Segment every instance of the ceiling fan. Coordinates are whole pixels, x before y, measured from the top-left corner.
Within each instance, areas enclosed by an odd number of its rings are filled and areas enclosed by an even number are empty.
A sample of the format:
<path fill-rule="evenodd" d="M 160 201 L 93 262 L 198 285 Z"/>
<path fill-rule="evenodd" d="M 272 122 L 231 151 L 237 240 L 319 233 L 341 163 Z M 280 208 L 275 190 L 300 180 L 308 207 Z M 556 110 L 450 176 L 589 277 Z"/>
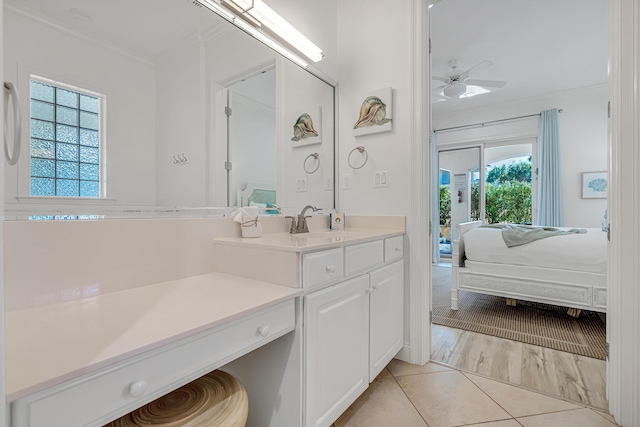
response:
<path fill-rule="evenodd" d="M 456 59 L 448 61 L 448 65 L 453 69 L 443 77 L 439 76 L 433 76 L 431 78 L 445 83 L 433 89 L 434 94 L 445 99 L 455 98 L 456 99 L 463 97 L 467 92 L 469 97 L 479 93 L 483 93 L 488 92 L 487 88 L 501 88 L 506 85 L 506 81 L 470 79 L 471 73 L 490 67 L 493 63 L 487 60 L 481 62 L 470 68 L 465 71 L 461 71 L 457 70 L 458 62 Z M 484 89 L 480 91 L 472 90 L 467 86 L 472 86 Z"/>

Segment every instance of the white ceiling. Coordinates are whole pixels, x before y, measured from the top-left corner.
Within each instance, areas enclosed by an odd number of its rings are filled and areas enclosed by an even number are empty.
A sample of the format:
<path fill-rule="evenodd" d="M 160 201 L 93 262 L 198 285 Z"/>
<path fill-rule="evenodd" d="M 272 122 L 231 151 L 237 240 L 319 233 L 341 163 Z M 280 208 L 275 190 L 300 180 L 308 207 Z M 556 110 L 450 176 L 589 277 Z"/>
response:
<path fill-rule="evenodd" d="M 432 74 L 443 76 L 451 70 L 447 63 L 452 59 L 458 59 L 458 70 L 463 71 L 484 60 L 492 60 L 493 66 L 471 74 L 471 78 L 507 81 L 506 87 L 488 93 L 456 101 L 442 101 L 433 103 L 433 113 L 437 114 L 571 89 L 607 83 L 608 33 L 607 0 L 431 0 L 436 2 L 430 10 L 430 24 L 432 44 Z M 230 25 L 208 10 L 194 6 L 191 0 L 5 0 L 6 5 L 15 5 L 52 17 L 57 21 L 102 40 L 107 40 L 142 55 L 153 58 L 195 32 L 204 32 Z M 69 11 L 78 7 L 92 18 L 86 21 L 76 18 Z M 437 81 L 432 81 L 433 88 L 442 84 Z"/>
<path fill-rule="evenodd" d="M 99 40 L 106 41 L 146 57 L 153 58 L 194 33 L 202 33 L 231 25 L 204 7 L 196 7 L 191 0 L 5 0 L 5 4 L 48 17 L 68 28 L 87 34 Z M 71 13 L 71 9 L 78 9 L 90 18 L 86 20 L 80 19 Z"/>
<path fill-rule="evenodd" d="M 493 66 L 471 74 L 471 78 L 507 81 L 506 87 L 488 93 L 454 101 L 433 102 L 433 113 L 436 114 L 536 96 L 565 90 L 607 83 L 608 45 L 608 0 L 440 0 L 430 8 L 430 24 L 432 44 L 432 75 L 444 76 L 451 69 L 447 64 L 450 59 L 458 59 L 458 70 L 463 71 L 484 60 L 492 60 Z M 433 80 L 432 87 L 440 86 L 441 82 Z"/>

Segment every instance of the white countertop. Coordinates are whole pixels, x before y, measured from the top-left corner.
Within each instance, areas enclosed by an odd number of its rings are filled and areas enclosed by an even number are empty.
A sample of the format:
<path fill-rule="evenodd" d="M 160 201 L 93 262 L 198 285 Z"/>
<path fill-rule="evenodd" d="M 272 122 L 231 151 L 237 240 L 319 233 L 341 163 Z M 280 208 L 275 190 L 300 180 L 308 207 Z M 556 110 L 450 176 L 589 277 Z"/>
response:
<path fill-rule="evenodd" d="M 6 392 L 7 403 L 33 393 L 197 333 L 243 317 L 302 294 L 302 290 L 219 273 L 204 275 L 119 291 L 63 303 L 22 310 L 5 312 Z"/>
<path fill-rule="evenodd" d="M 404 230 L 392 229 L 361 229 L 351 228 L 344 231 L 321 230 L 298 234 L 282 233 L 264 234 L 260 237 L 254 238 L 231 237 L 213 239 L 218 244 L 231 245 L 285 251 L 304 252 L 366 242 L 383 238 L 398 236 L 404 234 Z"/>

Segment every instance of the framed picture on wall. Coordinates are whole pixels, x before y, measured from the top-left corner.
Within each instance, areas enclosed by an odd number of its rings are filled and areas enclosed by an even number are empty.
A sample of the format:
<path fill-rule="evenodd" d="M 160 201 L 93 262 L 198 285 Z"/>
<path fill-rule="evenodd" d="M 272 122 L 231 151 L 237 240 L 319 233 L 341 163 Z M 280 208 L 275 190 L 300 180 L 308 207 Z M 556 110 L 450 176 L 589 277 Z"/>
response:
<path fill-rule="evenodd" d="M 391 87 L 370 91 L 360 99 L 354 113 L 359 112 L 353 126 L 353 135 L 358 136 L 388 131 L 392 131 L 392 113 L 393 109 L 392 102 L 392 95 L 393 91 Z"/>
<path fill-rule="evenodd" d="M 318 106 L 301 111 L 295 115 L 292 132 L 293 132 L 291 139 L 293 147 L 304 146 L 314 144 L 322 143 L 320 131 L 322 127 L 321 120 L 321 107 Z"/>
<path fill-rule="evenodd" d="M 602 172 L 586 172 L 582 173 L 582 198 L 586 199 L 593 198 L 607 198 L 608 194 L 608 184 L 607 171 Z"/>

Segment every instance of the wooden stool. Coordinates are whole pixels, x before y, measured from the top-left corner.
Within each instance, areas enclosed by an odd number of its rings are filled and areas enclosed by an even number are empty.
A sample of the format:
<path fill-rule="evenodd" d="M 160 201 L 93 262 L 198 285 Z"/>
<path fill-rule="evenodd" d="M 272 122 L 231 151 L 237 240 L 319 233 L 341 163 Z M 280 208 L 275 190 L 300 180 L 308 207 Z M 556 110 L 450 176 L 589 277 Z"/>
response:
<path fill-rule="evenodd" d="M 107 427 L 128 427 L 147 426 L 170 427 L 244 427 L 248 416 L 248 397 L 246 391 L 240 382 L 233 376 L 225 372 L 216 370 L 181 387 L 104 426 Z"/>

